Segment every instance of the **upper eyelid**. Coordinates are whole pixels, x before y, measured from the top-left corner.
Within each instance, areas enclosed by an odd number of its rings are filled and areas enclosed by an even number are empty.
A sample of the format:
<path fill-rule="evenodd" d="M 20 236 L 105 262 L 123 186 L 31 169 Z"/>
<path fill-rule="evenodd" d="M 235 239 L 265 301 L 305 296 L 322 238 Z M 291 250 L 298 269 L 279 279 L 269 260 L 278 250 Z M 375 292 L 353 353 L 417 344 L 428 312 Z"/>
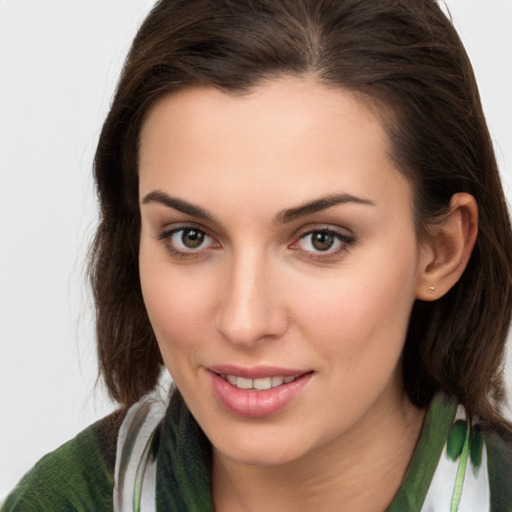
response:
<path fill-rule="evenodd" d="M 198 223 L 188 221 L 184 221 L 166 225 L 158 230 L 157 238 L 163 238 L 179 231 L 189 229 L 196 229 L 203 232 L 212 238 L 215 238 L 210 229 Z"/>
<path fill-rule="evenodd" d="M 316 224 L 314 223 L 299 227 L 299 228 L 294 231 L 292 236 L 296 238 L 300 238 L 309 234 L 323 231 L 330 232 L 344 236 L 351 237 L 355 237 L 355 236 L 352 230 L 346 227 L 333 224 L 325 223 L 326 224 L 320 223 Z"/>
<path fill-rule="evenodd" d="M 299 235 L 300 237 L 308 235 L 314 233 L 322 232 L 326 232 L 330 233 L 337 234 L 344 236 L 353 236 L 352 233 L 346 233 L 347 230 L 339 228 L 327 227 L 320 227 L 318 228 L 310 228 L 306 230 L 301 234 Z"/>
<path fill-rule="evenodd" d="M 292 245 L 296 244 L 301 240 L 312 234 L 316 233 L 320 233 L 322 232 L 332 234 L 342 242 L 347 243 L 352 243 L 356 241 L 356 237 L 352 233 L 348 234 L 335 229 L 323 228 L 325 229 L 313 229 L 306 231 L 297 237 L 296 238 Z"/>
<path fill-rule="evenodd" d="M 210 223 L 209 219 L 201 220 L 203 219 L 198 220 L 190 219 L 186 218 L 178 218 L 175 220 L 167 219 L 167 222 L 159 222 L 160 226 L 155 225 L 155 229 L 160 233 L 169 232 L 181 229 L 191 228 L 198 229 L 202 231 L 219 242 L 223 239 L 227 239 L 227 233 L 223 226 L 214 222 Z"/>

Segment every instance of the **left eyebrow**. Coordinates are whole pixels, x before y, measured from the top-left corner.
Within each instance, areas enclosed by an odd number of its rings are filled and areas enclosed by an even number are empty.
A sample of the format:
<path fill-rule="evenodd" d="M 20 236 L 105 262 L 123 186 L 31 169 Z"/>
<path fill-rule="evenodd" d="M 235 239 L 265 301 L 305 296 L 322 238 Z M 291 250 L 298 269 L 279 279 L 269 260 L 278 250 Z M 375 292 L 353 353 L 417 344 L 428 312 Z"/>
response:
<path fill-rule="evenodd" d="M 295 220 L 327 209 L 337 205 L 353 203 L 363 205 L 376 206 L 375 202 L 369 199 L 361 198 L 345 193 L 341 193 L 324 196 L 293 208 L 282 210 L 275 218 L 275 223 L 281 224 L 290 222 Z"/>

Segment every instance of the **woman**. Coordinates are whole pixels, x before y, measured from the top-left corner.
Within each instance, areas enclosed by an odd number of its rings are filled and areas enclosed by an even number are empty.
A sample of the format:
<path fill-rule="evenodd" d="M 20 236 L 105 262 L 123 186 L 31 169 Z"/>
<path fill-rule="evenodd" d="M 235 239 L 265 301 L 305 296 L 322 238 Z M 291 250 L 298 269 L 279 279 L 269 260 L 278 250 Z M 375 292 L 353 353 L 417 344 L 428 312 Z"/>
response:
<path fill-rule="evenodd" d="M 7 500 L 5 510 L 319 510 L 512 510 L 510 428 L 498 412 L 503 393 L 499 373 L 510 319 L 512 242 L 509 218 L 471 67 L 453 27 L 432 0 L 198 1 L 159 2 L 136 36 L 98 145 L 94 168 L 102 214 L 92 254 L 91 273 L 97 308 L 98 347 L 102 374 L 112 397 L 125 407 L 42 460 Z M 155 390 L 164 365 L 178 388 L 162 400 Z"/>

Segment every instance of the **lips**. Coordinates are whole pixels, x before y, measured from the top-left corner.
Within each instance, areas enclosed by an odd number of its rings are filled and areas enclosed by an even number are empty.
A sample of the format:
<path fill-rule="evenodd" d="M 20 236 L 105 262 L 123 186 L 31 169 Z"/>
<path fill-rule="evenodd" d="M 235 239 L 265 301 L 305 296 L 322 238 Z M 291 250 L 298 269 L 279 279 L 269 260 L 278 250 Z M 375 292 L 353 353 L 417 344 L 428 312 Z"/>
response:
<path fill-rule="evenodd" d="M 242 416 L 255 418 L 276 413 L 285 407 L 301 393 L 311 379 L 313 372 L 309 371 L 263 367 L 259 367 L 250 369 L 230 366 L 218 366 L 208 368 L 214 395 L 222 406 L 230 412 Z"/>

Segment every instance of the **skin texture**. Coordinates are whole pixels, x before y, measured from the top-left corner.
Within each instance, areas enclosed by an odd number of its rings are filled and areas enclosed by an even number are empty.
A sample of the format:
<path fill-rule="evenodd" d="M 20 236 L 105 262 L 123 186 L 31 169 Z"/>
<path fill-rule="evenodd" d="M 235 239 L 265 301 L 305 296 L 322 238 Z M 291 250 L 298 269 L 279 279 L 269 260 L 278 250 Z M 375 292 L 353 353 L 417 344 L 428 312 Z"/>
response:
<path fill-rule="evenodd" d="M 214 446 L 213 493 L 217 510 L 341 510 L 384 510 L 398 489 L 418 437 L 424 415 L 404 397 L 399 366 L 411 309 L 415 299 L 434 300 L 449 289 L 463 272 L 476 235 L 476 204 L 467 194 L 454 195 L 452 213 L 437 226 L 430 243 L 419 244 L 414 228 L 412 191 L 406 178 L 393 165 L 385 132 L 373 111 L 350 93 L 315 83 L 311 79 L 286 77 L 268 82 L 239 97 L 206 87 L 186 89 L 164 98 L 151 109 L 142 128 L 139 166 L 141 207 L 140 274 L 145 303 L 166 365 L 190 409 Z M 212 366 L 227 364 L 254 371 L 265 365 L 311 373 L 306 383 L 287 405 L 274 413 L 251 417 L 233 413 L 221 403 L 212 388 Z M 291 219 L 282 212 L 319 199 L 348 193 L 350 200 Z M 320 251 L 313 241 L 326 235 L 333 235 L 333 246 Z M 182 245 L 191 241 L 191 228 L 204 234 L 195 248 Z M 185 212 L 182 204 L 162 199 L 165 194 L 202 210 Z"/>

